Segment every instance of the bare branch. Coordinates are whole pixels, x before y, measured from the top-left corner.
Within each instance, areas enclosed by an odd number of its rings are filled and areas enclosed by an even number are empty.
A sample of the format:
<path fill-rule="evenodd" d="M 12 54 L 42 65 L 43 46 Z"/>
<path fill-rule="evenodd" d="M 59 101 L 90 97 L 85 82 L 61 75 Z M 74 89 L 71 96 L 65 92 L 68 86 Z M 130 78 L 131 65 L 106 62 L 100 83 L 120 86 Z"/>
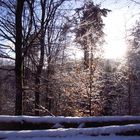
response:
<path fill-rule="evenodd" d="M 136 4 L 140 5 L 140 2 L 139 2 L 135 0 L 130 0 Z"/>

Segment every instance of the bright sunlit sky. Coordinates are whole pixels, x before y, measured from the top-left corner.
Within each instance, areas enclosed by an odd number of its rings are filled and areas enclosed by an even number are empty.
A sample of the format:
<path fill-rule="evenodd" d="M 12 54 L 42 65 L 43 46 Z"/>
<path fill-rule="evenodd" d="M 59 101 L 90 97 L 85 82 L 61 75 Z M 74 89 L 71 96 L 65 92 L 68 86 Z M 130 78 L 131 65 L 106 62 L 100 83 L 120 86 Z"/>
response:
<path fill-rule="evenodd" d="M 106 0 L 106 3 L 104 3 L 104 6 L 112 10 L 104 20 L 105 24 L 105 28 L 104 30 L 106 34 L 105 40 L 106 38 L 106 43 L 104 46 L 105 50 L 104 57 L 110 59 L 119 59 L 124 57 L 126 53 L 127 49 L 126 38 L 128 34 L 128 29 L 130 29 L 135 23 L 136 19 L 138 19 L 137 15 L 139 11 L 138 10 L 138 9 L 140 5 L 136 5 L 133 1 L 132 3 L 131 0 L 116 0 L 116 2 L 112 0 Z"/>
<path fill-rule="evenodd" d="M 96 0 L 95 3 L 96 4 L 102 3 L 101 4 L 101 8 L 106 8 L 112 10 L 104 20 L 105 26 L 104 31 L 106 35 L 105 38 L 106 42 L 104 45 L 104 54 L 103 56 L 108 59 L 120 59 L 124 57 L 126 53 L 127 47 L 125 39 L 126 39 L 128 33 L 128 29 L 132 28 L 132 27 L 139 18 L 138 13 L 139 15 L 139 11 L 140 5 L 133 2 L 133 0 Z M 79 58 L 83 55 L 79 52 L 80 53 L 76 53 L 76 57 Z M 138 1 L 139 3 L 139 0 L 135 0 Z M 77 52 L 76 50 L 75 52 Z"/>
<path fill-rule="evenodd" d="M 104 56 L 106 58 L 112 59 L 115 58 L 120 58 L 124 56 L 126 52 L 127 49 L 125 41 L 126 31 L 125 26 L 126 28 L 125 23 L 125 10 L 128 10 L 126 9 L 121 10 L 123 9 L 119 10 L 115 10 L 108 14 L 108 17 L 104 19 L 105 25 L 105 29 L 104 31 L 106 34 L 105 38 L 106 42 L 104 46 L 105 51 Z"/>

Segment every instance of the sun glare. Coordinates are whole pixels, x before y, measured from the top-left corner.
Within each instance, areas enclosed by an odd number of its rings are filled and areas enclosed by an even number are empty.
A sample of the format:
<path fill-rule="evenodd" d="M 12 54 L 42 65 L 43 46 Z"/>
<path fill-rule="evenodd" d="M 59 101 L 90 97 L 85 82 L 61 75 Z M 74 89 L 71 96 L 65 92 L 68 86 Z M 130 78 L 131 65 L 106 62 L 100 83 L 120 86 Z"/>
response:
<path fill-rule="evenodd" d="M 109 45 L 105 47 L 104 50 L 104 58 L 109 59 L 121 59 L 125 57 L 126 53 L 126 48 L 125 44 L 117 43 L 113 43 L 111 44 L 107 44 Z"/>

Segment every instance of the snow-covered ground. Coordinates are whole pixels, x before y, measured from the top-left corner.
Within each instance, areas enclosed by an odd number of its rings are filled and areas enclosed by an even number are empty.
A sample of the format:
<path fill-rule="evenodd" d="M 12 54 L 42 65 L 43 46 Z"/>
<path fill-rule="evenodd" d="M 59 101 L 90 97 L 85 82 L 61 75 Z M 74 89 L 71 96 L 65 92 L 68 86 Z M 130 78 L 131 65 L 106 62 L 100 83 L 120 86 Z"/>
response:
<path fill-rule="evenodd" d="M 77 139 L 76 137 L 80 135 L 83 135 L 80 138 L 80 139 L 84 137 L 88 139 L 88 138 L 91 139 L 91 135 L 93 139 L 98 138 L 96 139 L 100 138 L 97 136 L 99 136 L 109 135 L 108 139 L 109 138 L 118 134 L 127 132 L 138 131 L 140 133 L 140 124 L 130 124 L 132 125 L 118 126 L 109 126 L 94 128 L 70 128 L 66 129 L 62 128 L 55 129 L 41 130 L 31 130 L 13 131 L 0 131 L 0 139 L 14 139 L 18 138 L 18 139 L 22 138 L 27 139 L 36 139 L 37 137 L 49 139 L 53 139 L 56 140 L 61 138 L 62 139 L 73 139 L 70 137 L 75 137 Z M 135 137 L 137 136 L 132 137 L 133 138 L 139 139 L 140 140 L 140 135 L 139 136 Z M 124 138 L 127 139 L 124 137 L 117 137 L 122 139 L 121 140 Z M 127 137 L 127 138 L 131 138 L 131 137 Z M 106 138 L 108 136 L 104 137 Z"/>
<path fill-rule="evenodd" d="M 60 116 L 56 117 L 48 116 L 39 116 L 41 117 L 37 116 L 38 117 L 34 116 L 12 116 L 4 115 L 0 115 L 0 122 L 21 122 L 23 121 L 35 123 L 47 122 L 52 123 L 60 123 L 65 122 L 70 123 L 74 123 L 91 122 L 98 122 L 115 121 L 123 121 L 128 120 L 126 121 L 136 120 L 140 120 L 140 116 L 104 116 L 92 117 L 94 116 L 90 117 L 68 117 Z"/>
<path fill-rule="evenodd" d="M 47 116 L 9 116 L 0 115 L 0 130 L 27 130 L 36 129 L 34 130 L 41 129 L 48 129 L 67 128 L 82 128 L 107 126 L 108 125 L 121 125 L 136 124 L 135 127 L 137 126 L 139 129 L 140 131 L 140 126 L 137 125 L 140 124 L 140 116 L 107 116 L 89 117 L 67 117 L 59 116 L 55 117 Z"/>
<path fill-rule="evenodd" d="M 21 123 L 21 126 L 24 122 L 27 126 L 28 122 L 33 123 L 41 123 L 46 125 L 46 122 L 54 124 L 52 125 L 54 126 L 50 128 L 55 128 L 56 129 L 32 130 L 4 131 L 0 131 L 0 139 L 7 140 L 58 140 L 140 140 L 140 116 L 115 116 L 105 117 L 107 116 L 101 117 L 42 117 L 22 116 L 0 116 L 0 123 L 3 125 L 8 124 L 11 122 L 16 122 Z M 98 127 L 84 128 L 84 124 L 87 122 L 92 123 L 100 122 L 103 123 L 107 122 L 111 122 L 112 121 L 119 121 L 132 122 L 137 121 L 137 123 L 135 122 L 137 124 L 116 125 L 104 126 Z M 63 123 L 77 123 L 78 128 L 67 128 L 63 126 Z M 124 135 L 129 135 L 129 134 L 134 136 L 121 136 Z M 17 125 L 13 125 L 14 128 Z M 10 129 L 5 129 L 8 130 L 12 130 Z"/>
<path fill-rule="evenodd" d="M 30 130 L 14 131 L 0 131 L 0 138 L 11 137 L 43 137 L 64 137 L 69 136 L 84 135 L 90 136 L 107 135 L 113 135 L 123 133 L 135 131 L 139 131 L 140 134 L 140 124 L 130 124 L 132 125 L 116 126 L 109 126 L 93 128 L 67 128 L 69 129 L 63 128 L 54 129 L 42 130 Z"/>
<path fill-rule="evenodd" d="M 93 136 L 95 137 L 91 136 L 70 136 L 72 137 L 68 136 L 70 137 L 43 137 L 29 138 L 8 138 L 4 140 L 140 140 L 140 137 L 138 136 L 95 136 L 97 137 Z"/>

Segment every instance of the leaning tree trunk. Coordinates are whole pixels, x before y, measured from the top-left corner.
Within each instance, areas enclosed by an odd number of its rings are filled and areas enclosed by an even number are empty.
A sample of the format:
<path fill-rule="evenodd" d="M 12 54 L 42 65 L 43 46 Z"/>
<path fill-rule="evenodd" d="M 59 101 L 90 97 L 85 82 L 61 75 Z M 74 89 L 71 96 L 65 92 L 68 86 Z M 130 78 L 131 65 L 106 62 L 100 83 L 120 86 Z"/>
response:
<path fill-rule="evenodd" d="M 16 15 L 15 19 L 16 29 L 16 34 L 15 51 L 15 78 L 16 90 L 16 94 L 15 111 L 15 115 L 22 115 L 22 87 L 23 75 L 22 77 L 23 73 L 23 69 L 22 52 L 22 15 L 24 3 L 24 0 L 17 0 Z"/>

